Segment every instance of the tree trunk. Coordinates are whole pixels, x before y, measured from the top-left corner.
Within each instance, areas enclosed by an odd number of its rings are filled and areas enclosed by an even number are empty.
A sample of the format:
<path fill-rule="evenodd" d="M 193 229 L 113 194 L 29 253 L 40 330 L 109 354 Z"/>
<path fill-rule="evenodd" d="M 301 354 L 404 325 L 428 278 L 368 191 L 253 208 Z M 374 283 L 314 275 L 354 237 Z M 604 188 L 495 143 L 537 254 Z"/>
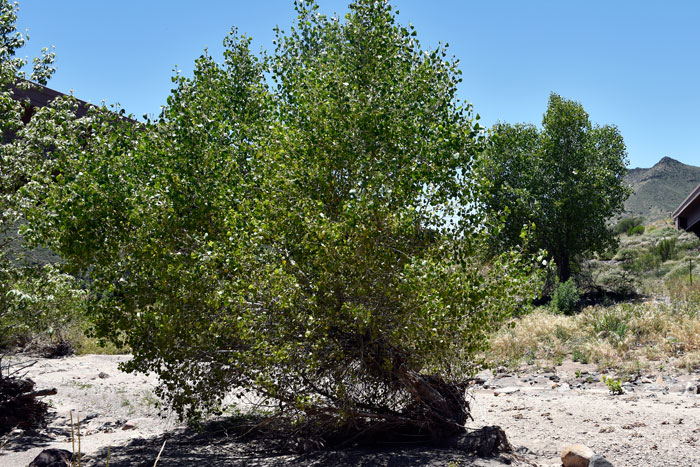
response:
<path fill-rule="evenodd" d="M 554 259 L 557 266 L 557 275 L 560 282 L 565 282 L 571 277 L 570 262 L 568 251 L 554 256 Z"/>
<path fill-rule="evenodd" d="M 427 431 L 433 439 L 442 439 L 464 433 L 466 421 L 471 418 L 469 404 L 465 397 L 465 385 L 452 382 L 448 382 L 437 376 L 423 375 L 400 367 L 395 373 L 401 383 L 414 398 L 413 404 L 407 408 L 405 415 L 412 420 L 417 428 Z"/>

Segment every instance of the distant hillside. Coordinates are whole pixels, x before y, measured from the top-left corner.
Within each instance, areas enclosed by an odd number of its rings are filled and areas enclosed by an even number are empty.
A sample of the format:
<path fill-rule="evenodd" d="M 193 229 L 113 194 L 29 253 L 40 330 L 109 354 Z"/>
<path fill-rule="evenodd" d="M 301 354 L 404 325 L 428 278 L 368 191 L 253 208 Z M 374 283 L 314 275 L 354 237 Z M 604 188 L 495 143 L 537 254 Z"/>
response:
<path fill-rule="evenodd" d="M 625 204 L 625 216 L 642 216 L 648 222 L 668 217 L 700 182 L 700 167 L 687 165 L 668 157 L 664 157 L 651 168 L 638 168 L 630 169 L 625 177 L 625 181 L 632 186 L 633 193 Z"/>

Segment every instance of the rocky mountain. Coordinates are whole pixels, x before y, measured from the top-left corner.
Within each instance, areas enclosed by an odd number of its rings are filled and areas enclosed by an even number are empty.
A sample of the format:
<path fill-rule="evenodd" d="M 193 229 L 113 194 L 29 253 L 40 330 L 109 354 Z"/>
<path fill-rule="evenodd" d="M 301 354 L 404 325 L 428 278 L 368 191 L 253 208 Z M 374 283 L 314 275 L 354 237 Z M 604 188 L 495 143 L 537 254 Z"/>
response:
<path fill-rule="evenodd" d="M 625 177 L 625 181 L 632 187 L 633 193 L 626 202 L 624 217 L 631 216 L 640 216 L 645 218 L 645 223 L 669 217 L 672 213 L 686 197 L 700 182 L 700 167 L 693 166 L 684 164 L 669 157 L 664 157 L 651 168 L 638 168 L 630 169 Z"/>

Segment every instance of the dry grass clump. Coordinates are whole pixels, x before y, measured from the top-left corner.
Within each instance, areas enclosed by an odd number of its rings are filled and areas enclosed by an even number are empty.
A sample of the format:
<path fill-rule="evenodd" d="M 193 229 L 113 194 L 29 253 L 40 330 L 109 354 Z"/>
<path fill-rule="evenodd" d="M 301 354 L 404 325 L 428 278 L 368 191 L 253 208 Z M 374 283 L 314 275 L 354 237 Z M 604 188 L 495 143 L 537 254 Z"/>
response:
<path fill-rule="evenodd" d="M 685 354 L 680 358 L 679 367 L 683 368 L 687 371 L 691 372 L 696 371 L 700 371 L 700 351 L 693 351 Z"/>
<path fill-rule="evenodd" d="M 527 315 L 514 319 L 503 327 L 491 340 L 491 358 L 496 363 L 514 366 L 523 363 L 533 363 L 539 360 L 549 361 L 563 358 L 571 347 L 571 341 L 577 332 L 575 317 L 567 316 L 553 313 L 544 308 L 540 308 Z"/>
<path fill-rule="evenodd" d="M 676 276 L 666 281 L 666 286 L 671 303 L 675 309 L 692 314 L 696 314 L 700 313 L 700 275 L 696 275 L 695 280 L 692 284 L 688 278 L 676 275 Z M 700 271 L 700 265 L 696 266 L 695 275 Z M 687 265 L 684 265 L 684 270 Z"/>
<path fill-rule="evenodd" d="M 630 303 L 611 306 L 592 306 L 573 316 L 566 316 L 541 308 L 528 315 L 514 319 L 493 336 L 490 358 L 493 364 L 513 366 L 525 364 L 535 364 L 543 366 L 555 365 L 567 358 L 584 363 L 594 363 L 603 368 L 624 368 L 641 365 L 639 361 L 657 360 L 669 357 L 675 358 L 680 366 L 688 368 L 700 368 L 700 313 L 685 311 L 687 307 L 678 307 L 673 304 L 655 303 Z"/>

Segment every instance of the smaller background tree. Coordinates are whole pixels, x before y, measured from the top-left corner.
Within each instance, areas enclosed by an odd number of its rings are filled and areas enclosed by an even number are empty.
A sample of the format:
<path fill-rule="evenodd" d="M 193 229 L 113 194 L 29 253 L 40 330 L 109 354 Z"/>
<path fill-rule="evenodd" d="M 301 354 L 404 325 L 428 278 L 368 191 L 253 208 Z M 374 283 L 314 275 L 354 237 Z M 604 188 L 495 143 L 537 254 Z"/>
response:
<path fill-rule="evenodd" d="M 616 127 L 593 125 L 581 104 L 552 93 L 542 123 L 542 130 L 530 125 L 500 123 L 494 126 L 487 147 L 477 162 L 475 171 L 479 181 L 479 197 L 486 223 L 493 231 L 492 245 L 496 252 L 522 244 L 520 232 L 524 228 L 532 230 L 532 245 L 546 250 L 556 264 L 559 281 L 566 283 L 582 258 L 594 252 L 603 252 L 616 244 L 617 236 L 607 223 L 610 218 L 622 212 L 624 202 L 631 192 L 622 179 L 626 173 L 627 157 L 623 139 Z"/>

